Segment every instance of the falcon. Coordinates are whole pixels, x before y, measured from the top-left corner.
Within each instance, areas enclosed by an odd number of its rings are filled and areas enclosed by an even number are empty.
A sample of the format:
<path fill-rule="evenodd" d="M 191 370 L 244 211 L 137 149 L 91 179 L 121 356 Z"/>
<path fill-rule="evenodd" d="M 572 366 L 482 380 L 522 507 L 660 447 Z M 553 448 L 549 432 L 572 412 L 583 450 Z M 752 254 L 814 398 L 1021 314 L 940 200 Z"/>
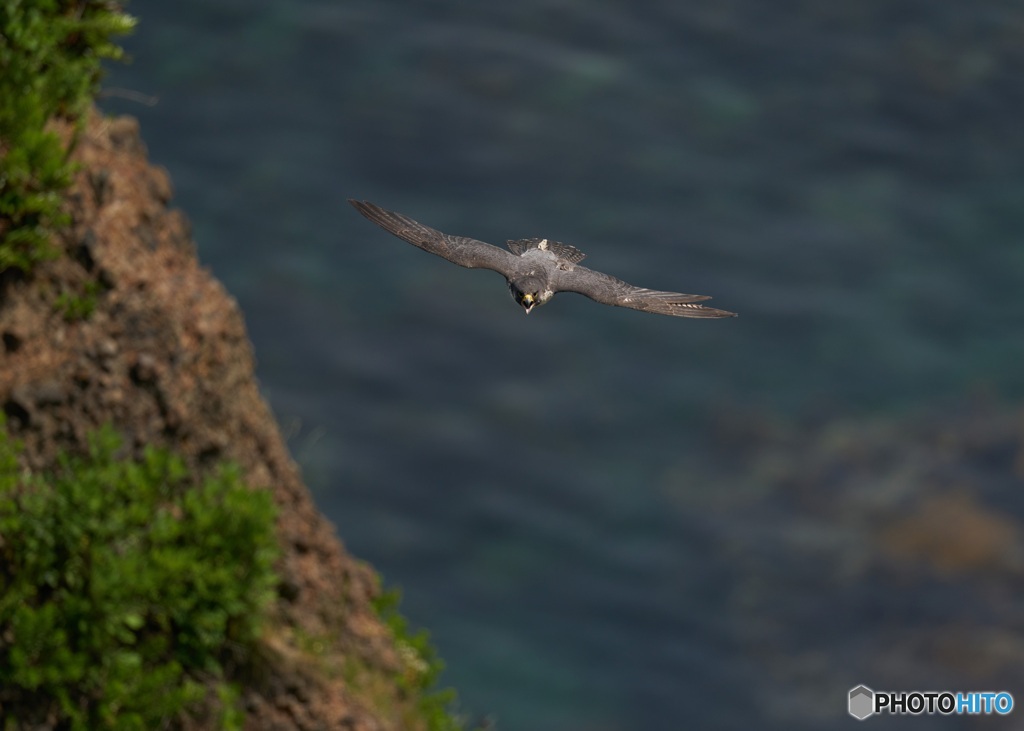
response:
<path fill-rule="evenodd" d="M 543 238 L 531 238 L 507 241 L 508 251 L 471 238 L 449 235 L 424 225 L 404 215 L 386 210 L 369 202 L 349 199 L 349 203 L 363 216 L 392 234 L 422 249 L 463 267 L 489 269 L 504 275 L 514 299 L 528 314 L 534 307 L 545 304 L 558 292 L 575 292 L 602 304 L 679 317 L 702 318 L 736 317 L 735 313 L 703 306 L 695 303 L 711 299 L 707 296 L 661 291 L 633 286 L 619 279 L 579 265 L 586 255 L 573 246 Z"/>

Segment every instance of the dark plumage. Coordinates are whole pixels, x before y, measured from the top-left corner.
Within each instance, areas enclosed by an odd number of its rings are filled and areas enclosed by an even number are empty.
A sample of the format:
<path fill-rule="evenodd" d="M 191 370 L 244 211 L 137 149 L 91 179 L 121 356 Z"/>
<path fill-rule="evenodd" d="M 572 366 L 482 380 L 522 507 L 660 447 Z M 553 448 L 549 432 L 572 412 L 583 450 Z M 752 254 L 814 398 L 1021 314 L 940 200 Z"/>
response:
<path fill-rule="evenodd" d="M 426 251 L 435 254 L 463 267 L 492 269 L 503 275 L 515 300 L 529 313 L 533 307 L 547 302 L 556 292 L 576 292 L 604 304 L 681 317 L 702 318 L 732 317 L 736 314 L 695 304 L 711 297 L 653 290 L 633 286 L 612 276 L 580 266 L 585 255 L 574 247 L 558 242 L 536 238 L 507 241 L 509 251 L 474 239 L 446 234 L 426 226 L 406 216 L 386 210 L 366 201 L 348 200 L 365 217 L 391 233 Z"/>

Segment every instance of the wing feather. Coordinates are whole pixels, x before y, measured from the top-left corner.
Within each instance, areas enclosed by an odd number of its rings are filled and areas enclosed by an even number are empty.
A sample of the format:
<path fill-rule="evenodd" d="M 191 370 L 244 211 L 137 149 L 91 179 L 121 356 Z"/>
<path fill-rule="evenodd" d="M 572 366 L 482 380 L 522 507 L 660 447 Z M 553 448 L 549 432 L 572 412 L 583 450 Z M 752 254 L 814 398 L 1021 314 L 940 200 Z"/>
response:
<path fill-rule="evenodd" d="M 634 286 L 612 276 L 577 265 L 569 271 L 559 272 L 556 290 L 579 293 L 599 303 L 679 317 L 702 318 L 735 317 L 735 313 L 694 304 L 711 298 L 707 296 L 653 290 Z"/>
<path fill-rule="evenodd" d="M 394 235 L 426 251 L 444 258 L 462 267 L 491 269 L 507 276 L 514 268 L 513 255 L 503 249 L 471 238 L 448 235 L 420 223 L 404 215 L 386 210 L 367 201 L 358 201 L 349 199 L 349 203 L 363 216 Z"/>

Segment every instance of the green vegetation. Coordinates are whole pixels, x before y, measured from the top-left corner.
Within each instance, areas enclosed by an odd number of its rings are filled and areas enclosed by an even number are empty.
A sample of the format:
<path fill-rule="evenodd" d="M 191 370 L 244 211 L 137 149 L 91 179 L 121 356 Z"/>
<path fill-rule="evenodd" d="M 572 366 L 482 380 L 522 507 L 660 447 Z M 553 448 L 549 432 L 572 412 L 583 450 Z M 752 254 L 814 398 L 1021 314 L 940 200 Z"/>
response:
<path fill-rule="evenodd" d="M 4 715 L 17 717 L 18 708 L 55 708 L 65 729 L 155 729 L 203 701 L 211 702 L 199 680 L 220 679 L 216 694 L 221 728 L 239 728 L 238 690 L 224 682 L 225 669 L 245 661 L 260 634 L 265 613 L 277 582 L 271 567 L 277 555 L 274 506 L 268 492 L 250 490 L 241 482 L 238 468 L 224 465 L 199 484 L 191 482 L 182 460 L 163 450 L 147 449 L 140 462 L 116 457 L 122 440 L 110 426 L 93 433 L 88 458 L 61 456 L 56 474 L 35 475 L 19 471 L 16 459 L 20 445 L 11 441 L 0 423 L 0 639 L 0 685 L 7 699 L 16 698 L 13 710 L 5 702 Z"/>
<path fill-rule="evenodd" d="M 417 710 L 428 731 L 463 731 L 467 720 L 450 712 L 456 703 L 457 695 L 453 688 L 438 690 L 434 688 L 445 665 L 429 640 L 429 632 L 423 628 L 412 634 L 406 619 L 398 610 L 401 594 L 399 589 L 393 588 L 380 594 L 374 602 L 374 609 L 392 632 L 396 648 L 405 668 L 394 680 L 400 689 L 418 699 Z"/>
<path fill-rule="evenodd" d="M 373 600 L 373 609 L 390 631 L 400 663 L 398 671 L 384 670 L 379 664 L 363 658 L 358 652 L 339 654 L 333 651 L 340 628 L 322 635 L 310 634 L 295 627 L 296 645 L 326 678 L 343 678 L 349 690 L 387 724 L 411 731 L 465 731 L 470 728 L 467 717 L 456 712 L 458 694 L 451 688 L 437 690 L 436 686 L 444 665 L 429 640 L 429 634 L 425 629 L 412 633 L 406 620 L 398 610 L 401 595 L 399 589 L 393 587 Z"/>
<path fill-rule="evenodd" d="M 64 318 L 68 323 L 88 319 L 94 313 L 97 303 L 97 298 L 103 287 L 101 283 L 91 279 L 85 283 L 81 294 L 65 292 L 58 296 L 55 302 L 56 310 L 63 313 Z"/>
<path fill-rule="evenodd" d="M 37 262 L 56 255 L 49 241 L 49 231 L 65 222 L 60 211 L 62 190 L 69 184 L 72 171 L 67 154 L 56 134 L 43 128 L 54 114 L 81 120 L 98 89 L 102 58 L 122 58 L 122 49 L 110 41 L 111 36 L 130 32 L 136 21 L 109 0 L 4 0 L 0 5 L 0 272 L 12 267 L 28 270 Z"/>

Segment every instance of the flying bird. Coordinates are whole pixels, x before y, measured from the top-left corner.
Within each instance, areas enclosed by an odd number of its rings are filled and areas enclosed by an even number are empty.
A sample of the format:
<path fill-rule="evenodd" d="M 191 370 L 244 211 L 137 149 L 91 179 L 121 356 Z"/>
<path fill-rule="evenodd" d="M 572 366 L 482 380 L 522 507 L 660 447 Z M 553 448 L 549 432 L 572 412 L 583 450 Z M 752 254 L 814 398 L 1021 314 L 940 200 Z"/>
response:
<path fill-rule="evenodd" d="M 680 317 L 701 318 L 735 317 L 735 313 L 694 304 L 711 298 L 707 296 L 660 291 L 633 286 L 612 276 L 579 265 L 586 255 L 573 246 L 547 239 L 533 238 L 506 241 L 509 251 L 471 238 L 448 235 L 420 223 L 404 215 L 386 210 L 369 202 L 349 199 L 349 203 L 366 218 L 398 237 L 426 251 L 442 257 L 462 267 L 490 269 L 504 276 L 514 300 L 528 313 L 535 307 L 546 303 L 558 292 L 575 292 L 603 304 Z"/>

